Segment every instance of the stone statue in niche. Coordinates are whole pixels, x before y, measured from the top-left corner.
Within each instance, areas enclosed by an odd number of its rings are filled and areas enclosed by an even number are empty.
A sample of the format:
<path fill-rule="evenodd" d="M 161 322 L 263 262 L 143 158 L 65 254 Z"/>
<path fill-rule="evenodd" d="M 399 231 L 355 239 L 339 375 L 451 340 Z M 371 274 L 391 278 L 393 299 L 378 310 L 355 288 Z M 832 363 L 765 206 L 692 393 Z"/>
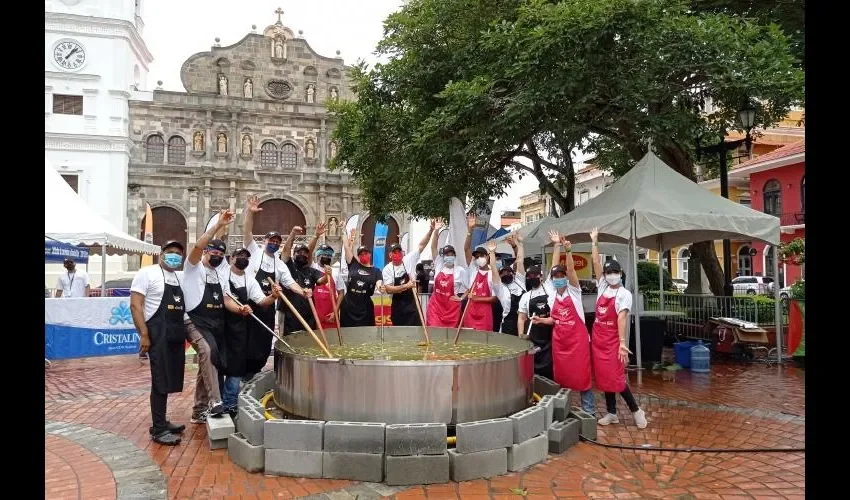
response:
<path fill-rule="evenodd" d="M 285 58 L 285 46 L 282 38 L 279 36 L 274 39 L 273 48 L 273 57 L 276 58 L 281 59 Z"/>
<path fill-rule="evenodd" d="M 331 141 L 329 145 L 329 158 L 332 159 L 336 156 L 337 150 L 337 146 L 335 141 Z"/>
<path fill-rule="evenodd" d="M 204 150 L 204 135 L 202 131 L 196 131 L 193 135 L 193 151 L 199 152 Z"/>
<path fill-rule="evenodd" d="M 337 218 L 338 217 L 329 217 L 327 224 L 327 236 L 337 238 L 341 235 L 341 227 Z"/>
<path fill-rule="evenodd" d="M 217 136 L 217 153 L 227 153 L 227 137 L 225 133 L 219 133 Z"/>
<path fill-rule="evenodd" d="M 335 86 L 330 89 L 330 99 L 333 100 L 337 100 L 338 98 L 338 92 Z"/>
<path fill-rule="evenodd" d="M 252 143 L 251 139 L 249 135 L 245 134 L 242 139 L 242 155 L 252 155 Z"/>
<path fill-rule="evenodd" d="M 309 103 L 314 103 L 315 101 L 315 88 L 313 84 L 309 84 L 307 87 L 306 92 L 306 102 Z"/>
<path fill-rule="evenodd" d="M 218 83 L 219 93 L 222 96 L 227 96 L 228 94 L 228 82 L 227 77 L 223 75 L 219 75 Z"/>
<path fill-rule="evenodd" d="M 306 158 L 311 159 L 315 158 L 315 147 L 314 142 L 310 139 L 309 139 L 305 142 L 305 146 Z"/>
<path fill-rule="evenodd" d="M 252 98 L 253 96 L 253 84 L 251 78 L 246 78 L 245 82 L 244 83 L 244 97 L 247 98 Z"/>

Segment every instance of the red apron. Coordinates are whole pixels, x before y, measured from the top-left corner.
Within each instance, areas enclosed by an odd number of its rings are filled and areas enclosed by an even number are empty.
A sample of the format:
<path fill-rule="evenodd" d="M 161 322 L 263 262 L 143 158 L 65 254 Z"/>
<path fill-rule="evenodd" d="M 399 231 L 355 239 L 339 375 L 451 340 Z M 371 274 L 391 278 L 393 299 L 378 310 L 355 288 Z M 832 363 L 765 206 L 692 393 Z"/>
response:
<path fill-rule="evenodd" d="M 554 380 L 563 387 L 577 391 L 586 391 L 591 389 L 591 353 L 589 336 L 584 322 L 578 315 L 571 297 L 569 295 L 562 300 L 556 297 L 551 315 L 555 322 L 552 335 L 552 353 Z"/>
<path fill-rule="evenodd" d="M 428 302 L 426 324 L 430 326 L 452 328 L 457 328 L 460 317 L 461 306 L 461 302 L 450 300 L 454 295 L 454 273 L 450 274 L 446 274 L 442 271 L 435 277 L 434 290 Z"/>
<path fill-rule="evenodd" d="M 467 306 L 467 311 L 464 320 L 463 327 L 484 331 L 493 331 L 493 308 L 491 303 L 481 302 L 474 302 L 470 300 Z M 473 295 L 480 297 L 488 297 L 492 294 L 489 285 L 489 278 L 487 274 L 483 274 L 476 270 L 476 276 L 473 285 Z"/>
<path fill-rule="evenodd" d="M 331 292 L 328 287 L 330 286 L 334 291 L 333 293 L 336 293 L 336 287 L 332 276 L 328 276 L 328 283 L 314 287 L 313 292 L 313 298 L 318 316 L 319 316 L 321 323 L 323 329 L 327 329 L 336 328 L 336 321 L 329 322 L 325 319 L 327 315 L 333 313 L 333 303 L 331 297 Z"/>
<path fill-rule="evenodd" d="M 617 314 L 615 304 L 616 295 L 612 297 L 600 296 L 597 301 L 594 325 L 592 331 L 592 349 L 593 371 L 597 388 L 604 392 L 620 393 L 626 388 L 625 368 L 618 356 L 620 343 L 617 322 Z"/>

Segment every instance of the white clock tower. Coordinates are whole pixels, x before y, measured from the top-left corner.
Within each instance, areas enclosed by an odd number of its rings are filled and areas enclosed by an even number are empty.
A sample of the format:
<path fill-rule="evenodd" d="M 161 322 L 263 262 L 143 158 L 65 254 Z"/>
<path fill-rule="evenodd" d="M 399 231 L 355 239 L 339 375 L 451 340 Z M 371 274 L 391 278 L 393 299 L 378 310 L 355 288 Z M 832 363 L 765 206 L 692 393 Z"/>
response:
<path fill-rule="evenodd" d="M 153 59 L 143 39 L 143 0 L 45 0 L 45 157 L 93 209 L 119 229 L 127 230 L 128 224 L 126 219 L 128 168 L 131 144 L 128 128 L 128 100 L 150 100 L 153 94 L 147 91 L 148 68 Z M 126 260 L 120 257 L 107 257 L 107 279 L 122 277 Z M 100 258 L 94 255 L 90 260 L 92 287 L 100 283 Z M 51 278 L 48 265 L 47 286 L 55 285 L 55 276 Z"/>

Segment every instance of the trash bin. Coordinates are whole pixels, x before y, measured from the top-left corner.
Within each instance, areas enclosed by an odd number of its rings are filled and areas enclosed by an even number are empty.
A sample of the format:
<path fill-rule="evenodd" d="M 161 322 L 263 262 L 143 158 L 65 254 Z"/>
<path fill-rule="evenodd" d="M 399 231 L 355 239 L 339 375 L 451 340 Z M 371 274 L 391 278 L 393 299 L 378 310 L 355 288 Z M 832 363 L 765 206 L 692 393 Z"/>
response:
<path fill-rule="evenodd" d="M 661 362 L 663 345 L 666 328 L 666 319 L 655 317 L 640 317 L 641 337 L 641 358 L 644 367 L 651 367 L 653 364 Z M 634 317 L 631 317 L 631 333 L 629 343 L 629 348 L 632 353 L 636 353 L 636 341 Z M 636 365 L 636 358 L 635 354 L 630 354 L 630 365 Z"/>

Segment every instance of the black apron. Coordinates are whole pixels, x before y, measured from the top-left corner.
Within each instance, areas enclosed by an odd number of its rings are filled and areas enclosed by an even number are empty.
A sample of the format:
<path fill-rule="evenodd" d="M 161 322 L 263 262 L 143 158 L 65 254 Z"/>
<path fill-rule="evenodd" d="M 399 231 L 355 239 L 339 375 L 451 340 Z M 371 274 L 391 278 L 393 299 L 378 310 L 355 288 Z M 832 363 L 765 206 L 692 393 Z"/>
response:
<path fill-rule="evenodd" d="M 501 285 L 506 287 L 510 296 L 510 310 L 501 323 L 501 332 L 507 334 L 518 336 L 518 331 L 517 323 L 518 319 L 518 310 L 519 304 L 522 294 L 516 295 L 510 292 L 509 285 Z M 524 295 L 525 291 L 518 285 L 516 286 L 521 289 Z"/>
<path fill-rule="evenodd" d="M 348 281 L 345 294 L 340 309 L 340 327 L 375 326 L 375 307 L 371 297 L 374 293 L 379 278 L 374 267 L 363 267 L 358 264 L 353 272 L 349 272 Z"/>
<path fill-rule="evenodd" d="M 393 326 L 422 326 L 415 303 L 415 299 L 413 290 L 408 290 L 401 293 L 392 294 L 391 303 L 391 322 Z M 406 271 L 401 277 L 395 277 L 395 267 L 392 263 L 393 283 L 394 286 L 400 286 L 409 283 L 410 277 Z"/>
<path fill-rule="evenodd" d="M 226 366 L 226 360 L 218 347 L 224 345 L 225 319 L 224 297 L 220 283 L 208 283 L 206 273 L 204 294 L 200 303 L 196 308 L 188 312 L 188 316 L 210 347 L 210 360 L 218 370 L 224 370 Z M 209 269 L 205 267 L 205 272 Z"/>
<path fill-rule="evenodd" d="M 186 337 L 183 317 L 185 308 L 183 298 L 183 294 L 178 280 L 178 285 L 171 285 L 165 282 L 164 271 L 160 268 L 163 274 L 163 281 L 164 287 L 162 299 L 158 309 L 152 317 L 146 321 L 150 339 L 150 347 L 148 353 L 152 380 L 151 385 L 152 392 L 163 394 L 182 392 L 183 386 L 185 363 L 185 345 Z"/>
<path fill-rule="evenodd" d="M 251 318 L 225 310 L 225 338 L 223 351 L 226 359 L 226 368 L 221 372 L 226 376 L 241 377 L 247 374 L 246 364 L 248 351 L 248 321 L 256 321 Z M 241 304 L 248 304 L 247 277 L 245 286 L 237 287 L 228 276 L 229 293 L 234 294 Z"/>
<path fill-rule="evenodd" d="M 310 304 L 309 299 L 284 287 L 283 292 L 293 306 L 312 329 L 317 328 Z M 308 265 L 301 268 L 296 268 L 294 264 L 287 264 L 293 278 L 299 285 L 303 289 L 308 289 L 312 290 L 315 286 L 315 282 L 313 274 L 314 269 Z M 289 307 L 284 305 L 281 310 L 284 312 L 282 328 L 283 335 L 288 335 L 298 331 L 303 331 L 304 327 L 298 319 L 292 312 Z"/>
<path fill-rule="evenodd" d="M 552 350 L 552 338 L 553 326 L 547 325 L 536 325 L 532 324 L 530 329 L 529 336 L 533 344 L 540 349 L 535 355 L 535 360 L 534 373 L 550 379 L 554 379 L 553 371 Z M 529 323 L 532 315 L 543 318 L 548 317 L 551 312 L 548 303 L 548 295 L 542 294 L 529 300 L 528 311 Z"/>
<path fill-rule="evenodd" d="M 257 373 L 265 366 L 271 353 L 273 334 L 252 319 L 248 325 L 248 339 L 246 369 L 248 374 Z M 275 327 L 275 305 L 263 307 L 253 301 L 249 301 L 255 315 L 267 326 L 273 331 Z M 272 291 L 271 285 L 267 282 L 268 277 L 276 281 L 276 260 L 273 264 L 273 272 L 268 272 L 262 269 L 262 261 L 265 257 L 265 251 L 261 257 L 260 267 L 255 276 L 263 292 L 267 296 L 271 295 Z"/>

